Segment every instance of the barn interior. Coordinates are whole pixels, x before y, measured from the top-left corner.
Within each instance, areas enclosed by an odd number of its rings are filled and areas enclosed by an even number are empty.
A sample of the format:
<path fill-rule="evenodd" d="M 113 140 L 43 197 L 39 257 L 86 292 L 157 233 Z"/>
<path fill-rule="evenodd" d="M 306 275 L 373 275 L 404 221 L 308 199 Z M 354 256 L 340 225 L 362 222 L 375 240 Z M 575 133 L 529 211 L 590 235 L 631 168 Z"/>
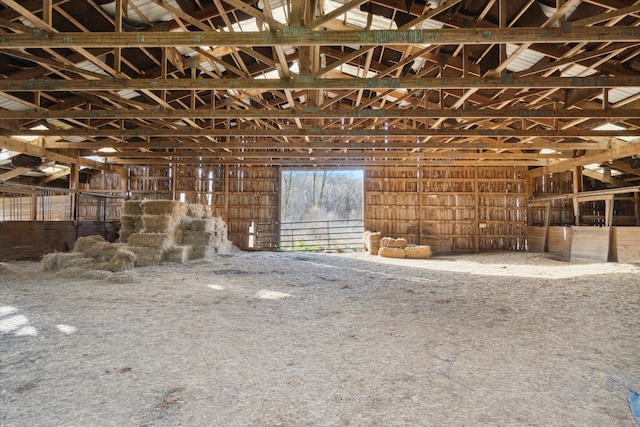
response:
<path fill-rule="evenodd" d="M 359 425 L 522 424 L 633 425 L 625 392 L 640 393 L 637 316 L 640 239 L 640 1 L 609 0 L 0 0 L 0 262 L 0 338 L 8 343 L 4 376 L 10 379 L 0 403 L 0 425 L 84 424 L 189 425 Z M 81 237 L 99 235 L 112 243 L 121 238 L 127 203 L 162 201 L 204 206 L 208 216 L 221 220 L 230 243 L 241 251 L 210 271 L 203 264 L 145 267 L 122 280 L 138 283 L 137 293 L 110 276 L 131 311 L 143 307 L 158 327 L 163 321 L 153 306 L 173 283 L 189 282 L 163 314 L 185 330 L 200 328 L 209 312 L 199 305 L 188 308 L 189 291 L 234 319 L 229 331 L 251 343 L 250 325 L 233 316 L 238 301 L 258 311 L 254 320 L 281 326 L 255 332 L 271 356 L 261 355 L 252 374 L 231 370 L 252 360 L 202 344 L 206 336 L 170 334 L 173 346 L 184 339 L 200 354 L 215 352 L 233 363 L 222 370 L 201 359 L 191 371 L 168 343 L 159 346 L 175 365 L 148 356 L 123 306 L 112 325 L 113 295 L 86 284 L 106 276 L 84 277 L 88 282 L 66 283 L 64 277 L 31 271 L 45 254 L 70 252 Z M 436 256 L 431 265 L 401 261 L 389 266 L 378 257 L 283 253 L 278 224 L 282 223 L 283 171 L 361 171 L 363 178 L 362 229 L 430 248 Z M 60 340 L 77 340 L 75 346 L 93 346 L 95 370 L 85 364 L 63 389 L 93 390 L 81 378 L 98 378 L 113 389 L 123 384 L 133 392 L 147 362 L 153 374 L 137 395 L 110 396 L 76 413 L 47 384 L 19 368 L 31 350 L 11 341 L 17 336 L 32 337 L 37 354 L 65 362 L 44 348 L 51 344 L 72 359 L 83 357 Z M 90 331 L 91 315 L 123 333 L 113 342 L 127 342 L 140 351 L 129 359 L 73 331 L 65 333 L 66 315 Z M 303 355 L 308 331 L 316 325 L 327 326 L 320 339 L 333 356 L 326 369 L 348 369 L 320 387 L 322 354 Z M 203 374 L 208 368 L 235 384 L 199 401 L 196 389 L 212 387 Z M 280 354 L 287 321 L 277 310 L 287 311 L 299 326 L 289 333 L 300 341 L 299 352 Z M 37 402 L 51 397 L 58 406 L 51 419 L 26 416 Z M 274 271 L 297 267 L 323 282 L 331 295 L 312 298 L 314 278 Z M 518 385 L 544 410 L 523 410 L 514 398 Z M 282 392 L 290 387 L 301 394 L 287 403 L 273 399 L 264 379 Z M 99 418 L 108 410 L 135 404 L 151 407 L 147 412 L 127 407 L 129 417 Z M 392 328 L 393 319 L 401 319 L 408 328 L 439 330 L 431 338 Z M 446 326 L 475 319 L 471 342 Z M 51 285 L 44 301 L 31 293 L 30 276 Z M 494 349 L 503 346 L 513 352 L 513 365 L 501 366 Z M 251 382 L 261 401 L 275 406 L 227 400 L 235 393 L 251 401 Z M 265 269 L 289 287 L 258 285 Z M 453 415 L 466 393 L 479 410 Z M 599 394 L 576 406 L 574 386 L 588 394 L 594 384 Z M 96 292 L 109 306 L 74 304 Z M 599 340 L 603 350 L 576 339 L 576 329 Z M 40 323 L 63 324 L 53 343 Z M 399 368 L 384 374 L 385 382 L 374 379 L 378 363 Z M 431 363 L 410 355 L 422 351 L 417 342 L 429 347 Z M 427 404 L 409 385 L 417 382 L 432 400 Z M 257 224 L 270 224 L 277 231 L 257 236 Z M 163 333 L 138 325 L 159 344 Z M 484 383 L 472 372 L 475 365 L 489 373 Z M 366 289 L 373 297 L 365 304 L 354 288 Z M 159 381 L 160 372 L 172 372 L 174 384 Z M 509 327 L 528 339 L 509 341 Z M 386 354 L 387 349 L 405 345 L 408 353 Z M 484 281 L 513 290 L 500 295 Z M 472 265 L 462 268 L 450 257 L 461 256 Z M 208 294 L 192 286 L 204 276 Z M 536 342 L 546 346 L 540 361 L 535 354 Z M 312 389 L 300 379 L 304 374 L 318 383 Z M 405 311 L 386 305 L 397 296 Z M 383 311 L 375 324 L 363 314 Z M 353 284 L 339 275 L 333 269 L 349 272 Z M 436 287 L 433 276 L 454 287 Z M 379 327 L 375 349 L 367 344 Z M 62 370 L 50 376 L 62 380 L 69 372 Z M 301 403 L 320 395 L 320 405 Z M 158 289 L 139 284 L 157 280 Z M 371 359 L 354 356 L 362 348 Z M 182 365 L 184 377 L 171 370 Z"/>

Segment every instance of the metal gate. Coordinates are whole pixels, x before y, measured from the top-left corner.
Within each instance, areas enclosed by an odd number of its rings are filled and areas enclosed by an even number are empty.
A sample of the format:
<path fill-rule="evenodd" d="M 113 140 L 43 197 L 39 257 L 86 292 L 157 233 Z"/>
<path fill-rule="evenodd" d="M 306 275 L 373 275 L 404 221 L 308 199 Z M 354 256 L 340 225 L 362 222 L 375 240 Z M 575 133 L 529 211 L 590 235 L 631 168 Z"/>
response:
<path fill-rule="evenodd" d="M 255 230 L 256 244 L 256 250 L 305 251 L 358 251 L 363 250 L 363 241 L 362 236 L 364 229 L 364 220 L 334 220 L 330 221 L 283 222 L 258 223 Z"/>

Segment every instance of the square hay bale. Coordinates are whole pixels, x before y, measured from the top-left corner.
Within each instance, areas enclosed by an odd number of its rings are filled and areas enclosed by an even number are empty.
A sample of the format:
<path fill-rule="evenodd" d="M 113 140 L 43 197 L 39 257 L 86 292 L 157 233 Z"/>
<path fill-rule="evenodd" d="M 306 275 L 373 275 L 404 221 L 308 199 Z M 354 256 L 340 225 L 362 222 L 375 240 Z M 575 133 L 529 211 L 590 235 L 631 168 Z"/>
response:
<path fill-rule="evenodd" d="M 181 217 L 186 215 L 186 204 L 180 202 L 169 200 L 145 200 L 142 204 L 142 211 L 144 215 L 169 215 Z"/>
<path fill-rule="evenodd" d="M 134 268 L 137 257 L 133 252 L 127 249 L 118 248 L 111 258 L 106 262 L 106 270 L 113 272 L 123 271 L 128 270 Z"/>
<path fill-rule="evenodd" d="M 135 233 L 130 235 L 128 239 L 128 243 L 130 246 L 143 247 L 158 249 L 162 249 L 169 248 L 172 243 L 171 238 L 167 234 L 161 233 Z"/>
<path fill-rule="evenodd" d="M 189 260 L 189 256 L 191 251 L 191 246 L 176 246 L 169 249 L 164 253 L 163 258 L 163 262 L 181 263 L 185 263 Z"/>
<path fill-rule="evenodd" d="M 183 217 L 180 222 L 179 227 L 182 230 L 188 230 L 192 229 L 192 224 L 194 220 L 193 218 L 189 217 Z"/>
<path fill-rule="evenodd" d="M 430 246 L 422 245 L 424 246 L 407 246 L 405 249 L 406 257 L 412 259 L 426 259 L 431 257 L 433 253 Z"/>
<path fill-rule="evenodd" d="M 213 248 L 209 246 L 203 245 L 193 245 L 190 252 L 189 256 L 189 260 L 203 259 L 207 259 L 212 257 L 215 253 Z"/>
<path fill-rule="evenodd" d="M 187 204 L 186 209 L 186 216 L 196 218 L 203 218 L 211 215 L 211 207 L 206 205 L 198 204 Z"/>
<path fill-rule="evenodd" d="M 216 225 L 212 218 L 207 218 L 209 219 L 196 219 L 192 221 L 190 228 L 190 230 L 195 231 L 201 232 L 204 231 L 210 231 L 214 230 Z"/>
<path fill-rule="evenodd" d="M 134 254 L 136 258 L 134 262 L 135 267 L 141 267 L 160 264 L 162 262 L 164 251 L 161 249 L 147 247 L 135 246 L 131 246 L 127 249 Z"/>
<path fill-rule="evenodd" d="M 395 248 L 385 247 L 381 247 L 379 250 L 378 254 L 382 257 L 395 258 L 404 258 L 406 257 L 406 253 L 405 249 Z"/>
<path fill-rule="evenodd" d="M 171 231 L 175 228 L 178 218 L 171 215 L 166 214 L 156 215 L 146 215 L 146 214 L 141 217 L 142 225 L 142 229 L 144 233 L 163 233 Z"/>
<path fill-rule="evenodd" d="M 142 228 L 142 219 L 140 215 L 121 215 L 121 227 L 125 229 L 130 229 L 138 231 Z"/>
<path fill-rule="evenodd" d="M 376 232 L 364 231 L 363 236 L 364 242 L 369 254 L 372 255 L 378 255 L 380 247 L 380 243 L 382 238 L 381 232 Z"/>
<path fill-rule="evenodd" d="M 208 246 L 210 243 L 212 234 L 210 232 L 196 231 L 188 230 L 182 232 L 182 243 L 186 245 L 201 245 Z"/>
<path fill-rule="evenodd" d="M 130 236 L 131 235 L 140 231 L 140 230 L 131 229 L 127 228 L 123 228 L 118 231 L 119 236 L 119 239 L 118 239 L 120 243 L 127 243 Z"/>
<path fill-rule="evenodd" d="M 395 248 L 404 249 L 407 245 L 407 240 L 404 238 L 397 238 L 397 239 L 390 237 L 383 237 L 380 242 L 380 246 L 383 247 Z"/>
<path fill-rule="evenodd" d="M 136 200 L 127 200 L 124 204 L 124 210 L 123 210 L 125 215 L 142 215 L 142 206 L 141 208 L 142 201 Z"/>

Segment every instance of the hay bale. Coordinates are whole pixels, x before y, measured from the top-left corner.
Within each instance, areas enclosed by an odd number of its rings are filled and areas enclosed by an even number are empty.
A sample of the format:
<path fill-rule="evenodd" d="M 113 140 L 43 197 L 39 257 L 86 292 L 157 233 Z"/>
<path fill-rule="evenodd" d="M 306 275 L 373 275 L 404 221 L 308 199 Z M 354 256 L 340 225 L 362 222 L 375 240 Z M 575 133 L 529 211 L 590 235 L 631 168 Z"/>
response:
<path fill-rule="evenodd" d="M 206 245 L 192 245 L 191 248 L 188 259 L 191 260 L 210 258 L 214 255 L 214 249 Z"/>
<path fill-rule="evenodd" d="M 210 245 L 212 233 L 208 232 L 196 231 L 187 230 L 182 232 L 182 240 L 183 244 L 188 245 Z"/>
<path fill-rule="evenodd" d="M 191 250 L 191 246 L 175 246 L 168 250 L 163 254 L 163 262 L 182 263 L 186 263 L 189 259 L 190 252 Z"/>
<path fill-rule="evenodd" d="M 385 247 L 381 247 L 379 250 L 378 254 L 383 257 L 394 258 L 404 258 L 406 257 L 406 253 L 405 249 L 395 248 Z"/>
<path fill-rule="evenodd" d="M 94 262 L 94 258 L 88 258 L 80 253 L 68 252 L 70 253 L 61 253 L 55 252 L 43 256 L 41 263 L 42 271 L 58 271 L 64 269 L 70 265 L 87 265 Z"/>
<path fill-rule="evenodd" d="M 127 200 L 129 201 L 125 201 L 123 210 L 125 215 L 135 215 L 139 216 L 143 214 L 141 203 L 142 205 L 142 201 L 136 200 Z"/>
<path fill-rule="evenodd" d="M 158 215 L 146 215 L 146 214 L 141 217 L 142 225 L 142 231 L 145 233 L 163 233 L 172 231 L 175 227 L 177 223 L 177 218 L 171 215 L 166 214 Z"/>
<path fill-rule="evenodd" d="M 118 272 L 133 269 L 135 265 L 136 255 L 131 251 L 126 249 L 118 248 L 111 258 L 106 262 L 106 270 L 113 272 Z"/>
<path fill-rule="evenodd" d="M 121 215 L 121 227 L 124 229 L 130 229 L 138 231 L 142 228 L 142 217 L 139 215 Z"/>
<path fill-rule="evenodd" d="M 199 204 L 187 204 L 186 209 L 186 216 L 196 218 L 203 218 L 211 215 L 211 210 L 210 206 Z"/>
<path fill-rule="evenodd" d="M 146 200 L 142 202 L 142 211 L 143 215 L 164 215 L 181 216 L 185 216 L 186 210 L 186 204 L 180 202 L 168 200 Z"/>
<path fill-rule="evenodd" d="M 118 235 L 119 233 L 119 242 L 123 243 L 127 243 L 130 236 L 135 233 L 139 232 L 140 230 L 131 229 L 125 228 L 119 230 Z"/>
<path fill-rule="evenodd" d="M 424 246 L 409 246 L 405 248 L 406 257 L 412 259 L 426 259 L 431 257 L 433 253 L 430 246 L 422 245 Z"/>
<path fill-rule="evenodd" d="M 400 238 L 396 239 L 391 237 L 383 237 L 380 242 L 380 246 L 383 247 L 395 248 L 404 249 L 407 245 L 407 240 L 404 238 Z"/>
<path fill-rule="evenodd" d="M 98 235 L 92 235 L 88 236 L 84 236 L 78 238 L 74 245 L 73 252 L 82 253 L 88 256 L 93 257 L 98 255 L 103 250 L 104 246 L 108 243 L 102 236 Z"/>
<path fill-rule="evenodd" d="M 147 247 L 137 246 L 131 246 L 128 248 L 136 257 L 134 263 L 135 267 L 141 267 L 160 264 L 162 262 L 164 251 L 161 249 Z"/>
<path fill-rule="evenodd" d="M 380 247 L 380 243 L 382 238 L 381 232 L 375 232 L 365 231 L 363 235 L 365 241 L 365 245 L 370 255 L 377 255 L 379 251 Z"/>
<path fill-rule="evenodd" d="M 132 233 L 128 239 L 128 243 L 130 246 L 151 248 L 158 249 L 163 249 L 171 247 L 171 238 L 167 234 L 163 233 Z"/>

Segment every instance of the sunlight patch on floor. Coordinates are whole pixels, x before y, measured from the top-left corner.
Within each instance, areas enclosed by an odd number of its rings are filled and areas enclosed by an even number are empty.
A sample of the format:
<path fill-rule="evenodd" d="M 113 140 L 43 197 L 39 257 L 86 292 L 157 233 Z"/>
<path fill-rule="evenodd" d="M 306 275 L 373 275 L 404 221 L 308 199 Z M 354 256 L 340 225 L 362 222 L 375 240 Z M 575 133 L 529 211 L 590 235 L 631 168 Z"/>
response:
<path fill-rule="evenodd" d="M 263 289 L 258 292 L 255 296 L 256 298 L 263 299 L 275 300 L 289 298 L 293 296 L 291 294 L 274 291 Z"/>

